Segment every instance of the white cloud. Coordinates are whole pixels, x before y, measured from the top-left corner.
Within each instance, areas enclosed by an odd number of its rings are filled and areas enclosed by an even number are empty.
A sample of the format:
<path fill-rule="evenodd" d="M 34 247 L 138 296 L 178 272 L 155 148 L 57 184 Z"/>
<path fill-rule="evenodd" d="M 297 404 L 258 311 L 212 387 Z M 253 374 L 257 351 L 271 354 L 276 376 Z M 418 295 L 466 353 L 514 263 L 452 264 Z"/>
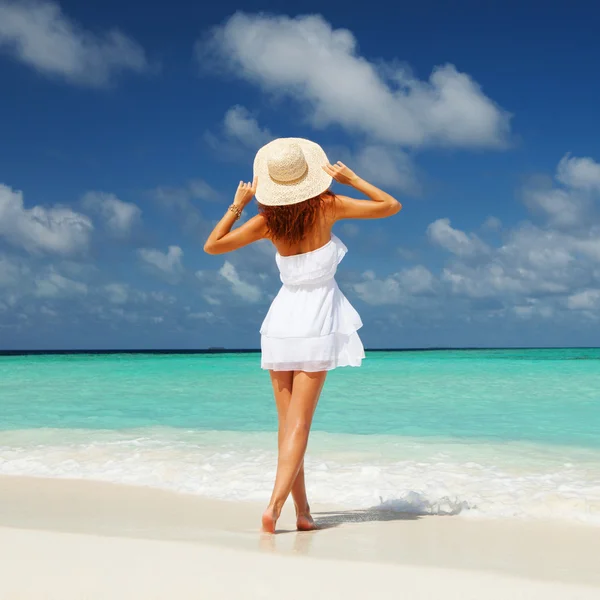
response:
<path fill-rule="evenodd" d="M 5 287 L 10 288 L 16 286 L 20 280 L 28 274 L 28 269 L 18 261 L 15 259 L 11 259 L 6 256 L 0 254 L 0 287 Z"/>
<path fill-rule="evenodd" d="M 353 285 L 353 289 L 364 302 L 376 305 L 401 302 L 406 297 L 395 276 L 391 276 L 384 279 L 377 279 L 374 273 L 369 271 L 363 274 L 364 281 Z"/>
<path fill-rule="evenodd" d="M 197 179 L 189 182 L 183 187 L 168 187 L 164 186 L 156 188 L 151 194 L 161 207 L 173 212 L 176 217 L 180 222 L 183 229 L 186 233 L 194 235 L 203 240 L 208 234 L 211 228 L 194 201 L 198 200 L 210 202 L 219 202 L 223 200 L 222 195 L 202 179 Z"/>
<path fill-rule="evenodd" d="M 43 315 L 48 316 L 54 318 L 60 315 L 59 314 L 56 310 L 55 310 L 48 307 L 44 305 L 43 304 L 40 308 L 40 313 Z"/>
<path fill-rule="evenodd" d="M 354 170 L 377 186 L 399 189 L 407 193 L 415 193 L 419 189 L 412 160 L 406 153 L 398 149 L 375 145 L 367 145 L 358 152 L 354 158 L 355 162 Z"/>
<path fill-rule="evenodd" d="M 148 70 L 149 66 L 143 49 L 139 44 L 116 29 L 112 29 L 101 35 L 89 32 L 63 14 L 59 5 L 49 0 L 31 0 L 24 2 L 0 0 L 0 50 L 4 49 L 16 58 L 44 75 L 62 78 L 71 83 L 87 86 L 99 87 L 108 85 L 117 73 L 127 71 L 140 73 Z"/>
<path fill-rule="evenodd" d="M 253 117 L 248 109 L 239 105 L 232 107 L 226 112 L 223 123 L 224 133 L 231 138 L 237 140 L 252 149 L 257 149 L 272 140 L 274 137 L 268 129 L 260 127 L 255 117 Z"/>
<path fill-rule="evenodd" d="M 55 263 L 55 265 L 59 271 L 67 276 L 78 279 L 86 279 L 88 280 L 92 278 L 99 272 L 99 268 L 97 265 L 90 262 L 80 262 L 76 260 L 67 259 L 63 259 Z"/>
<path fill-rule="evenodd" d="M 51 269 L 47 274 L 46 274 L 35 279 L 35 296 L 45 298 L 54 298 L 83 295 L 87 294 L 88 288 L 86 284 L 72 280 L 63 276 Z"/>
<path fill-rule="evenodd" d="M 600 212 L 599 208 L 600 192 L 600 164 L 589 158 L 576 158 L 567 154 L 559 161 L 554 179 L 563 186 L 558 186 L 546 181 L 533 181 L 524 191 L 524 202 L 534 213 L 543 217 L 550 226 L 563 230 L 587 228 L 594 223 L 600 223 Z"/>
<path fill-rule="evenodd" d="M 157 303 L 171 305 L 175 304 L 176 299 L 173 295 L 166 293 L 162 291 L 153 291 L 149 293 L 148 297 Z"/>
<path fill-rule="evenodd" d="M 83 251 L 87 248 L 93 227 L 92 222 L 89 218 L 66 207 L 57 206 L 49 208 L 37 206 L 27 210 L 24 205 L 22 192 L 13 190 L 7 186 L 0 184 L 0 237 L 4 237 L 12 245 L 26 249 L 29 253 L 38 253 L 43 252 L 68 255 Z"/>
<path fill-rule="evenodd" d="M 589 196 L 577 191 L 545 187 L 532 187 L 524 191 L 525 204 L 535 213 L 540 214 L 547 219 L 550 225 L 560 228 L 573 228 L 585 223 L 589 216 L 592 206 Z"/>
<path fill-rule="evenodd" d="M 217 134 L 210 131 L 205 132 L 204 138 L 215 154 L 221 160 L 247 163 L 251 155 L 260 147 L 272 140 L 275 136 L 266 128 L 261 127 L 257 120 L 245 106 L 237 105 L 232 107 L 226 112 L 222 123 Z"/>
<path fill-rule="evenodd" d="M 590 259 L 596 262 L 600 262 L 600 226 L 591 226 L 587 232 L 581 234 L 577 237 L 572 236 L 568 237 L 569 243 L 572 247 L 574 251 L 581 253 L 585 257 Z"/>
<path fill-rule="evenodd" d="M 129 286 L 126 284 L 115 283 L 111 283 L 104 286 L 104 291 L 106 294 L 109 301 L 114 304 L 125 304 L 129 299 L 130 294 L 129 291 Z"/>
<path fill-rule="evenodd" d="M 474 234 L 453 228 L 449 219 L 438 219 L 426 229 L 430 241 L 451 252 L 438 277 L 416 271 L 401 281 L 397 273 L 384 277 L 368 271 L 354 288 L 364 301 L 374 304 L 398 304 L 401 310 L 410 310 L 413 316 L 420 313 L 448 315 L 448 311 L 458 309 L 467 321 L 478 314 L 496 318 L 539 319 L 598 318 L 600 306 L 600 222 L 595 207 L 600 199 L 600 193 L 589 183 L 594 180 L 586 166 L 585 177 L 578 171 L 579 159 L 568 157 L 569 162 L 561 161 L 555 177 L 559 184 L 537 183 L 528 187 L 525 202 L 536 216 L 543 215 L 543 222 L 538 225 L 525 221 L 510 229 L 505 226 L 502 244 L 494 247 L 486 244 Z M 531 191 L 560 199 L 560 208 L 552 204 L 531 203 Z M 500 223 L 488 220 L 485 228 L 496 227 Z M 419 290 L 418 282 L 423 282 L 423 292 Z M 587 159 L 586 165 L 594 162 Z"/>
<path fill-rule="evenodd" d="M 325 144 L 324 148 L 330 162 L 334 163 L 339 160 L 347 165 L 360 176 L 377 185 L 387 189 L 398 190 L 406 194 L 417 195 L 421 188 L 417 175 L 417 170 L 411 157 L 408 153 L 397 147 L 375 143 L 359 143 L 356 148 L 352 148 L 340 145 L 333 145 Z"/>
<path fill-rule="evenodd" d="M 363 281 L 353 284 L 353 289 L 364 302 L 374 305 L 393 304 L 411 304 L 415 302 L 417 296 L 427 295 L 434 291 L 435 279 L 432 273 L 425 266 L 419 265 L 408 269 L 404 269 L 383 279 L 378 279 L 373 271 L 363 273 Z"/>
<path fill-rule="evenodd" d="M 496 298 L 509 305 L 520 306 L 526 298 L 530 306 L 535 298 L 554 298 L 558 304 L 561 299 L 573 298 L 567 301 L 571 307 L 589 297 L 575 294 L 578 289 L 587 287 L 599 279 L 600 247 L 597 228 L 590 224 L 587 231 L 567 232 L 547 226 L 539 227 L 529 223 L 525 223 L 508 232 L 505 243 L 485 254 L 485 261 L 473 267 L 459 259 L 452 260 L 443 270 L 441 278 L 449 287 L 450 293 L 471 298 Z M 520 316 L 527 314 L 544 316 L 549 314 L 547 307 L 543 310 L 537 304 L 535 309 L 521 309 Z"/>
<path fill-rule="evenodd" d="M 523 268 L 558 275 L 570 268 L 575 259 L 573 246 L 574 238 L 551 229 L 541 228 L 527 224 L 509 231 L 507 242 L 498 249 L 497 257 L 504 262 L 509 262 L 517 268 Z"/>
<path fill-rule="evenodd" d="M 546 319 L 552 318 L 555 314 L 555 311 L 552 306 L 544 305 L 536 299 L 528 299 L 530 304 L 525 305 L 514 306 L 512 310 L 517 317 L 521 319 L 531 319 L 537 316 Z"/>
<path fill-rule="evenodd" d="M 179 246 L 169 246 L 166 253 L 156 249 L 142 248 L 138 250 L 138 256 L 148 265 L 168 278 L 171 283 L 178 281 L 183 271 L 182 261 L 183 251 Z"/>
<path fill-rule="evenodd" d="M 184 187 L 158 187 L 152 193 L 156 200 L 166 207 L 178 208 L 182 210 L 186 210 L 193 206 L 191 200 L 200 200 L 212 202 L 220 201 L 222 199 L 221 194 L 214 189 L 205 181 L 201 179 L 190 180 Z"/>
<path fill-rule="evenodd" d="M 262 296 L 260 289 L 255 285 L 242 281 L 234 265 L 227 261 L 225 262 L 219 271 L 219 275 L 229 282 L 232 292 L 238 296 L 250 302 L 258 302 Z"/>
<path fill-rule="evenodd" d="M 567 302 L 568 308 L 574 310 L 596 310 L 600 309 L 600 289 L 590 289 L 574 294 L 568 297 Z"/>
<path fill-rule="evenodd" d="M 82 323 L 90 325 L 99 318 L 115 327 L 115 319 L 124 319 L 132 323 L 157 322 L 157 318 L 168 306 L 169 314 L 175 314 L 175 319 L 183 317 L 176 307 L 176 297 L 161 290 L 149 292 L 137 289 L 126 283 L 113 282 L 105 285 L 90 275 L 98 275 L 98 270 L 91 273 L 84 269 L 79 271 L 79 277 L 76 269 L 63 269 L 69 263 L 61 260 L 49 265 L 46 258 L 10 256 L 0 255 L 0 303 L 3 307 L 0 322 L 0 327 L 16 325 L 18 319 L 26 319 L 27 323 L 34 324 L 41 318 L 58 318 L 71 328 Z M 86 281 L 81 281 L 81 275 L 86 277 Z"/>
<path fill-rule="evenodd" d="M 214 65 L 257 84 L 270 93 L 290 95 L 308 109 L 309 116 L 314 126 L 340 125 L 349 130 L 364 133 L 376 141 L 407 146 L 444 145 L 467 147 L 498 147 L 504 145 L 509 131 L 509 115 L 483 94 L 477 83 L 451 65 L 436 67 L 427 81 L 418 80 L 396 63 L 373 63 L 358 54 L 357 42 L 352 33 L 345 29 L 335 29 L 320 15 L 294 17 L 236 13 L 221 26 L 214 29 L 210 37 L 196 46 L 197 59 L 203 65 Z"/>
<path fill-rule="evenodd" d="M 82 199 L 82 203 L 85 209 L 95 212 L 103 218 L 109 231 L 113 234 L 121 237 L 126 236 L 140 219 L 142 211 L 136 204 L 121 201 L 115 195 L 101 192 L 87 192 Z"/>
<path fill-rule="evenodd" d="M 568 154 L 561 159 L 558 165 L 556 179 L 562 183 L 570 187 L 586 190 L 593 190 L 600 191 L 600 164 L 588 157 L 578 158 L 572 157 Z"/>
<path fill-rule="evenodd" d="M 448 218 L 442 218 L 430 224 L 427 229 L 427 235 L 432 242 L 460 257 L 472 257 L 481 255 L 489 252 L 489 247 L 474 234 L 467 235 L 462 231 L 452 227 Z"/>
<path fill-rule="evenodd" d="M 450 285 L 452 293 L 472 298 L 500 298 L 505 299 L 525 296 L 533 294 L 558 294 L 566 292 L 568 288 L 562 283 L 549 280 L 532 270 L 520 269 L 514 269 L 496 262 L 492 262 L 478 267 L 471 267 L 458 263 L 443 269 L 442 280 Z"/>
<path fill-rule="evenodd" d="M 498 248 L 491 249 L 485 261 L 475 266 L 468 265 L 460 260 L 451 261 L 442 271 L 442 280 L 449 284 L 451 293 L 472 298 L 497 298 L 512 304 L 524 298 L 538 296 L 561 296 L 587 281 L 590 275 L 590 264 L 577 263 L 578 254 L 573 244 L 574 238 L 556 231 L 540 228 L 529 224 L 517 228 L 509 232 L 506 242 Z"/>
<path fill-rule="evenodd" d="M 223 317 L 217 317 L 213 312 L 209 311 L 204 311 L 202 312 L 198 312 L 190 313 L 187 315 L 189 319 L 196 320 L 205 321 L 209 323 L 213 323 L 219 320 L 223 320 Z"/>
<path fill-rule="evenodd" d="M 162 291 L 155 291 L 147 292 L 137 289 L 126 283 L 113 282 L 99 287 L 95 290 L 99 296 L 105 298 L 112 304 L 120 305 L 131 304 L 141 305 L 142 304 L 150 304 L 173 305 L 176 301 L 175 297 Z"/>
<path fill-rule="evenodd" d="M 421 265 L 402 270 L 399 274 L 398 278 L 401 284 L 406 291 L 411 294 L 423 294 L 433 290 L 434 278 L 431 272 L 425 267 Z"/>
<path fill-rule="evenodd" d="M 209 320 L 213 318 L 214 318 L 214 313 L 213 313 L 209 311 L 203 311 L 205 312 L 201 312 L 189 313 L 187 316 L 192 319 L 202 319 Z"/>

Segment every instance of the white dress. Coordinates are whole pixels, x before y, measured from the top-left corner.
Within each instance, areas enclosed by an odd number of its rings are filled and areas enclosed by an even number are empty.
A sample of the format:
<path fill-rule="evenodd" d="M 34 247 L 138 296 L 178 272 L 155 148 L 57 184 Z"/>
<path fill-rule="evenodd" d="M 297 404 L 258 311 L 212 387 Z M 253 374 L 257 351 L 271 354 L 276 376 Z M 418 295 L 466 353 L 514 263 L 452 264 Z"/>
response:
<path fill-rule="evenodd" d="M 274 299 L 260 329 L 261 337 L 261 368 L 279 371 L 286 370 L 323 371 L 345 366 L 360 366 L 365 355 L 362 343 L 357 333 L 362 324 L 360 316 L 341 291 L 334 278 L 338 265 L 346 253 L 348 248 L 333 234 L 331 240 L 323 246 L 313 251 L 290 256 L 275 255 L 283 285 Z"/>

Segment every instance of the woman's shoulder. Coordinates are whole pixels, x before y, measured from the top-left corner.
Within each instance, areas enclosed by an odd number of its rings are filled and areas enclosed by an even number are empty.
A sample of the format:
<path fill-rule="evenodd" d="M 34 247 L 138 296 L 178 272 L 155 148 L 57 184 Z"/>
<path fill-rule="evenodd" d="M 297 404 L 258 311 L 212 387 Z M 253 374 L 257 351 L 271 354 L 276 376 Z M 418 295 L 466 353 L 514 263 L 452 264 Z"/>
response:
<path fill-rule="evenodd" d="M 257 239 L 268 238 L 268 229 L 266 220 L 263 215 L 259 213 L 251 217 L 244 223 L 242 227 L 248 232 L 255 236 Z"/>
<path fill-rule="evenodd" d="M 247 220 L 245 224 L 249 228 L 258 230 L 262 230 L 266 229 L 266 225 L 267 223 L 265 218 L 260 212 Z"/>
<path fill-rule="evenodd" d="M 336 207 L 340 204 L 339 196 L 333 193 L 334 192 L 330 192 L 322 195 L 322 212 L 325 217 L 330 221 L 335 222 Z"/>

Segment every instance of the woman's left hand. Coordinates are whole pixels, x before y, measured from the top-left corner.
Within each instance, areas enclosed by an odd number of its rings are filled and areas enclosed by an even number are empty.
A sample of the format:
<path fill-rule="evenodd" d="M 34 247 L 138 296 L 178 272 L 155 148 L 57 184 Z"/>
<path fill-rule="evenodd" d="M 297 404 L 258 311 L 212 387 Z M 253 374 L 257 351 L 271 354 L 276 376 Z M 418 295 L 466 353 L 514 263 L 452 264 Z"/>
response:
<path fill-rule="evenodd" d="M 253 183 L 240 181 L 239 185 L 234 198 L 234 204 L 237 205 L 241 210 L 251 201 L 255 194 L 257 186 L 258 178 L 254 177 Z"/>

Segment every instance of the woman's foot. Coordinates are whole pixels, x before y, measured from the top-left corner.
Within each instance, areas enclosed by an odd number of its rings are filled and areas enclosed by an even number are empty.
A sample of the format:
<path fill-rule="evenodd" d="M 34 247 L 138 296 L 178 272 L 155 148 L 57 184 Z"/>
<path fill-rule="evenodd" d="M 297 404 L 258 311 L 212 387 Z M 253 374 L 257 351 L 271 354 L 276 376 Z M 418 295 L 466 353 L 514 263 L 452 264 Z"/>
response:
<path fill-rule="evenodd" d="M 310 507 L 307 502 L 301 505 L 295 504 L 296 515 L 297 519 L 297 529 L 300 531 L 311 531 L 317 528 L 315 523 L 311 515 L 310 511 Z"/>
<path fill-rule="evenodd" d="M 317 527 L 309 511 L 305 513 L 297 515 L 297 529 L 300 531 L 311 531 L 317 529 Z"/>
<path fill-rule="evenodd" d="M 279 517 L 279 512 L 273 507 L 269 506 L 263 514 L 262 517 L 262 532 L 274 534 L 275 533 L 276 523 Z"/>

